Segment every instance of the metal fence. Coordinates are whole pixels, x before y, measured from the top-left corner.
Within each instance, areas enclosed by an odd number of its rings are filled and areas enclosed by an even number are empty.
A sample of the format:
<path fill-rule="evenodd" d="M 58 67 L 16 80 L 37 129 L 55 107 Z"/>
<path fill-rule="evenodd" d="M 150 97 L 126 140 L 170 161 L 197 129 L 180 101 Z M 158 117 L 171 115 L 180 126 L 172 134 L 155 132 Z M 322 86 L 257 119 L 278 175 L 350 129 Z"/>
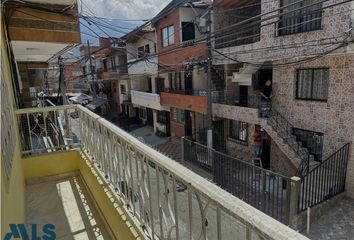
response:
<path fill-rule="evenodd" d="M 22 154 L 38 154 L 46 152 L 52 152 L 60 150 L 66 150 L 81 146 L 80 145 L 79 138 L 80 133 L 79 130 L 79 122 L 77 110 L 71 106 L 59 106 L 55 107 L 35 108 L 29 109 L 21 109 L 16 111 L 17 118 L 19 123 L 22 146 Z"/>
<path fill-rule="evenodd" d="M 263 214 L 232 195 L 222 190 L 214 184 L 185 168 L 176 162 L 148 147 L 113 124 L 81 106 L 46 108 L 26 110 L 17 113 L 21 121 L 22 116 L 30 121 L 33 114 L 46 115 L 51 112 L 57 114 L 62 120 L 69 119 L 69 123 L 63 127 L 62 136 L 69 129 L 80 137 L 82 152 L 86 154 L 88 162 L 102 175 L 102 179 L 115 191 L 115 195 L 122 203 L 146 237 L 153 239 L 234 239 L 236 235 L 239 239 L 306 239 L 306 238 L 271 218 Z M 23 143 L 23 149 L 32 153 L 38 153 L 42 146 L 33 145 L 29 148 L 28 143 Z M 33 135 L 32 128 L 22 130 L 23 137 L 30 140 Z M 60 129 L 60 121 L 53 121 L 56 129 Z M 44 120 L 39 120 L 42 128 L 47 125 Z M 39 136 L 46 136 L 48 133 L 38 135 L 39 131 L 37 128 L 34 132 Z M 71 145 L 60 147 L 63 151 L 68 149 Z M 44 145 L 49 152 L 54 147 Z M 78 129 L 72 121 L 78 121 Z M 37 119 L 47 119 L 44 117 L 37 117 Z M 24 123 L 20 121 L 21 128 Z"/>
<path fill-rule="evenodd" d="M 309 207 L 319 204 L 324 201 L 341 193 L 345 190 L 346 175 L 347 165 L 349 158 L 350 144 L 348 143 L 345 145 L 336 152 L 313 169 L 306 175 L 302 178 L 298 211 L 301 212 L 305 210 Z"/>
<path fill-rule="evenodd" d="M 270 171 L 233 157 L 209 148 L 205 146 L 184 138 L 183 142 L 184 160 L 208 171 L 213 175 L 214 182 L 222 188 L 227 191 L 270 216 L 284 223 L 289 224 L 289 219 L 290 205 L 291 179 L 287 177 Z"/>

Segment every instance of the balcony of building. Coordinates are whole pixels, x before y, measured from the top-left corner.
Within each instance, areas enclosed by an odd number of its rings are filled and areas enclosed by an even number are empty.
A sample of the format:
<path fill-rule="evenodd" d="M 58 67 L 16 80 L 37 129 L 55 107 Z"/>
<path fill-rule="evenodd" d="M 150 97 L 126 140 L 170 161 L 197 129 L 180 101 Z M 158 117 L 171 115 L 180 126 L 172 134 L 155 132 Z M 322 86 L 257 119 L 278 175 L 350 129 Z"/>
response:
<path fill-rule="evenodd" d="M 131 92 L 131 97 L 132 103 L 136 105 L 145 107 L 153 109 L 160 111 L 167 111 L 168 109 L 160 104 L 160 95 L 156 93 L 145 92 L 133 90 Z"/>
<path fill-rule="evenodd" d="M 214 115 L 221 118 L 233 119 L 234 120 L 252 123 L 259 124 L 259 111 L 260 97 L 256 95 L 251 96 L 245 95 L 240 95 L 235 91 L 213 91 L 212 94 L 212 100 L 213 104 L 212 106 Z"/>
<path fill-rule="evenodd" d="M 194 239 L 201 236 L 205 239 L 235 239 L 235 235 L 242 240 L 252 236 L 252 239 L 307 239 L 298 233 L 240 200 L 172 160 L 143 144 L 132 136 L 82 106 L 68 106 L 17 110 L 16 115 L 20 133 L 18 133 L 22 155 L 19 163 L 24 172 L 13 172 L 9 179 L 22 178 L 26 183 L 26 187 L 17 189 L 17 197 L 26 195 L 27 220 L 29 224 L 35 221 L 38 225 L 53 224 L 56 237 L 95 239 L 148 239 L 153 238 Z M 3 214 L 9 214 L 17 201 L 12 203 L 10 199 L 5 198 L 4 206 L 9 206 Z M 12 182 L 9 187 L 15 187 Z M 6 233 L 8 226 L 4 225 Z"/>
<path fill-rule="evenodd" d="M 206 113 L 207 107 L 207 94 L 206 90 L 180 90 L 168 88 L 167 87 L 164 91 L 160 93 L 161 99 L 161 104 L 165 106 L 173 107 L 202 113 Z"/>

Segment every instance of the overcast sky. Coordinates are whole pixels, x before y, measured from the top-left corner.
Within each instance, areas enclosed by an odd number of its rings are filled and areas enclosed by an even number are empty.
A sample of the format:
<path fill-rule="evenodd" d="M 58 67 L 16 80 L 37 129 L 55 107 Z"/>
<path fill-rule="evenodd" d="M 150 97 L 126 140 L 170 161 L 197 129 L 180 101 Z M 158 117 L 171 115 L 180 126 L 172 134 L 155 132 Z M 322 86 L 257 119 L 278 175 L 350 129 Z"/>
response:
<path fill-rule="evenodd" d="M 83 0 L 84 4 L 83 10 L 85 11 L 85 5 L 93 11 L 97 16 L 102 17 L 114 18 L 133 19 L 148 19 L 154 16 L 168 4 L 172 0 Z M 79 6 L 81 4 L 79 0 Z"/>

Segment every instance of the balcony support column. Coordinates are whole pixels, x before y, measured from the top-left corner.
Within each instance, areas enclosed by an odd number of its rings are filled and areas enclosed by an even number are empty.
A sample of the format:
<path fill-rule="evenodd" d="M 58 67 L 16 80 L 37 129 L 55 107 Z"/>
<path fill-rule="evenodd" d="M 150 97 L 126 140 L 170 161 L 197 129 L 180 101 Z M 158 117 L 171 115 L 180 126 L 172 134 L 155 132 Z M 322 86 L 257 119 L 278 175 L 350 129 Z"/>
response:
<path fill-rule="evenodd" d="M 289 197 L 288 202 L 289 222 L 290 227 L 296 229 L 298 224 L 297 223 L 296 218 L 298 211 L 299 198 L 301 186 L 301 180 L 299 177 L 295 176 L 293 177 L 292 177 L 290 181 Z"/>

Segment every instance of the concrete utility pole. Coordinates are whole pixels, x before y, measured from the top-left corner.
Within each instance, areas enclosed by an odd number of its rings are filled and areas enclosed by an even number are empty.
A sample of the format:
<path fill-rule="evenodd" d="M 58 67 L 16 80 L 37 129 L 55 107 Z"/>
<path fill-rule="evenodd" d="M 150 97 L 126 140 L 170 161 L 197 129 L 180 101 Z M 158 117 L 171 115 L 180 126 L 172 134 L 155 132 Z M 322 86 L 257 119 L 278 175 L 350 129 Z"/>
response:
<path fill-rule="evenodd" d="M 90 72 L 92 80 L 93 86 L 93 96 L 95 100 L 96 98 L 96 90 L 95 77 L 95 73 L 94 68 L 92 63 L 92 59 L 91 55 L 90 46 L 89 40 L 87 40 L 88 49 L 88 53 L 90 64 Z"/>
<path fill-rule="evenodd" d="M 58 58 L 59 72 L 59 85 L 61 92 L 60 90 L 62 97 L 62 103 L 63 105 L 67 105 L 68 104 L 66 94 L 66 85 L 64 77 L 64 64 L 63 59 L 60 55 Z M 59 99 L 59 94 L 58 97 Z"/>
<path fill-rule="evenodd" d="M 212 55 L 211 36 L 211 10 L 209 7 L 207 17 L 207 39 L 206 37 L 208 50 L 207 61 L 207 68 L 208 66 L 207 73 L 207 129 L 207 145 L 210 149 L 211 148 L 213 147 L 213 143 L 212 124 L 212 94 L 211 90 L 212 86 Z"/>

